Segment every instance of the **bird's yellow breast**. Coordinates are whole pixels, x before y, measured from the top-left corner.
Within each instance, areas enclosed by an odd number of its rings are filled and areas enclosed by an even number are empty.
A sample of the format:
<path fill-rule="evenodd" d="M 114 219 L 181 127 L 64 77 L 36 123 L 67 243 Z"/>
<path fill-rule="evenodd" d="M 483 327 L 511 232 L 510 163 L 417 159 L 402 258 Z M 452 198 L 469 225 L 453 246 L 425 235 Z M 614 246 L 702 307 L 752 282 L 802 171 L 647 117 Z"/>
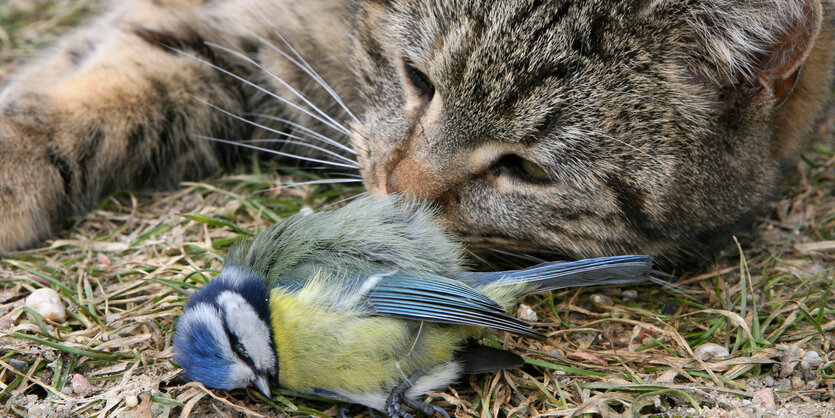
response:
<path fill-rule="evenodd" d="M 289 389 L 306 393 L 315 388 L 358 393 L 390 388 L 420 372 L 452 360 L 454 353 L 466 339 L 478 331 L 472 327 L 450 326 L 426 323 L 422 324 L 389 317 L 370 316 L 360 309 L 345 309 L 323 301 L 313 282 L 300 292 L 291 292 L 278 288 L 272 290 L 270 299 L 271 317 L 279 366 L 279 384 Z"/>

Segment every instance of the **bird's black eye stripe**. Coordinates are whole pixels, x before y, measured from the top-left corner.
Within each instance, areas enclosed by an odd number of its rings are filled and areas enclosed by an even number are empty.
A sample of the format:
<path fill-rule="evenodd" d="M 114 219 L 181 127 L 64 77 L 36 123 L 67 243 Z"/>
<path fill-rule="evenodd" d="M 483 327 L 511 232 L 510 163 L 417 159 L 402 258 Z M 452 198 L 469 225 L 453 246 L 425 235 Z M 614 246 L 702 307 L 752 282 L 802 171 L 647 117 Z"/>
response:
<path fill-rule="evenodd" d="M 224 321 L 223 326 L 228 338 L 232 350 L 235 355 L 247 364 L 250 368 L 255 369 L 254 363 L 247 352 L 247 351 L 237 336 L 229 329 L 227 324 Z"/>

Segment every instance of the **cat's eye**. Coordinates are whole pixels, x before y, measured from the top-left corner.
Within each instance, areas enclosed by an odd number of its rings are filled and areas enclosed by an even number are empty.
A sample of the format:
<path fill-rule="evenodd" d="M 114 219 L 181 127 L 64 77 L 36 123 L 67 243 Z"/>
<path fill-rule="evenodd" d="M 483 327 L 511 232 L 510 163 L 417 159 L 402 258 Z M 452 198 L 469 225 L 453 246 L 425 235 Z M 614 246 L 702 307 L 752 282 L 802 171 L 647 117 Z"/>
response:
<path fill-rule="evenodd" d="M 510 175 L 530 183 L 543 184 L 552 183 L 554 180 L 547 170 L 540 165 L 527 159 L 512 154 L 502 157 L 494 166 L 494 173 L 501 174 Z"/>
<path fill-rule="evenodd" d="M 430 102 L 434 96 L 435 92 L 435 87 L 426 74 L 417 69 L 409 60 L 404 60 L 404 67 L 407 78 L 410 84 L 415 90 L 415 91 L 421 98 L 427 102 Z"/>

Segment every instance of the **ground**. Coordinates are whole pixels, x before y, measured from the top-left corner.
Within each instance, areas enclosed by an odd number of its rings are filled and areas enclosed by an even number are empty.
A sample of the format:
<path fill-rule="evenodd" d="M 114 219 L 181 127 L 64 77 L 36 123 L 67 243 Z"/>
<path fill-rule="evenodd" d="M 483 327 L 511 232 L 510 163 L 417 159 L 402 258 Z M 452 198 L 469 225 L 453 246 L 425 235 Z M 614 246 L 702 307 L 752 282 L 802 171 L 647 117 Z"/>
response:
<path fill-rule="evenodd" d="M 713 263 L 670 272 L 679 288 L 647 286 L 578 289 L 527 298 L 515 313 L 536 322 L 549 339 L 541 342 L 495 333 L 488 340 L 524 355 L 528 365 L 519 370 L 471 377 L 426 399 L 462 417 L 599 415 L 746 416 L 835 416 L 835 167 L 835 110 L 833 106 L 821 121 L 799 163 L 784 183 L 782 197 L 739 246 L 733 240 Z M 181 381 L 171 357 L 171 336 L 188 291 L 208 281 L 218 270 L 230 243 L 239 235 L 253 233 L 305 207 L 319 209 L 360 191 L 346 187 L 316 186 L 263 191 L 288 182 L 309 180 L 311 176 L 252 159 L 252 163 L 167 192 L 117 193 L 41 247 L 0 258 L 0 414 L 27 416 L 110 416 L 157 417 L 197 415 L 235 416 L 334 415 L 335 404 L 282 391 L 267 400 L 253 390 L 224 392 Z M 25 58 L 68 30 L 99 6 L 100 0 L 10 0 L 0 6 L 0 82 Z M 53 322 L 24 307 L 24 299 L 37 288 L 56 289 L 69 314 L 65 321 Z"/>

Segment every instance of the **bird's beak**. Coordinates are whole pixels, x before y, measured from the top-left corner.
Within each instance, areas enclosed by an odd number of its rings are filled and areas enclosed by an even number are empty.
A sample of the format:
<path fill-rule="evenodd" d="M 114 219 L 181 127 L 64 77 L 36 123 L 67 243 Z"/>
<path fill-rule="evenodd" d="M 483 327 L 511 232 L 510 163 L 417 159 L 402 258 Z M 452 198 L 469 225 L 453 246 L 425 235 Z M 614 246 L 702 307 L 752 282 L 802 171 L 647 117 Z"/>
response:
<path fill-rule="evenodd" d="M 261 375 L 253 377 L 252 382 L 256 389 L 267 398 L 271 398 L 271 391 L 268 376 L 264 375 Z"/>

